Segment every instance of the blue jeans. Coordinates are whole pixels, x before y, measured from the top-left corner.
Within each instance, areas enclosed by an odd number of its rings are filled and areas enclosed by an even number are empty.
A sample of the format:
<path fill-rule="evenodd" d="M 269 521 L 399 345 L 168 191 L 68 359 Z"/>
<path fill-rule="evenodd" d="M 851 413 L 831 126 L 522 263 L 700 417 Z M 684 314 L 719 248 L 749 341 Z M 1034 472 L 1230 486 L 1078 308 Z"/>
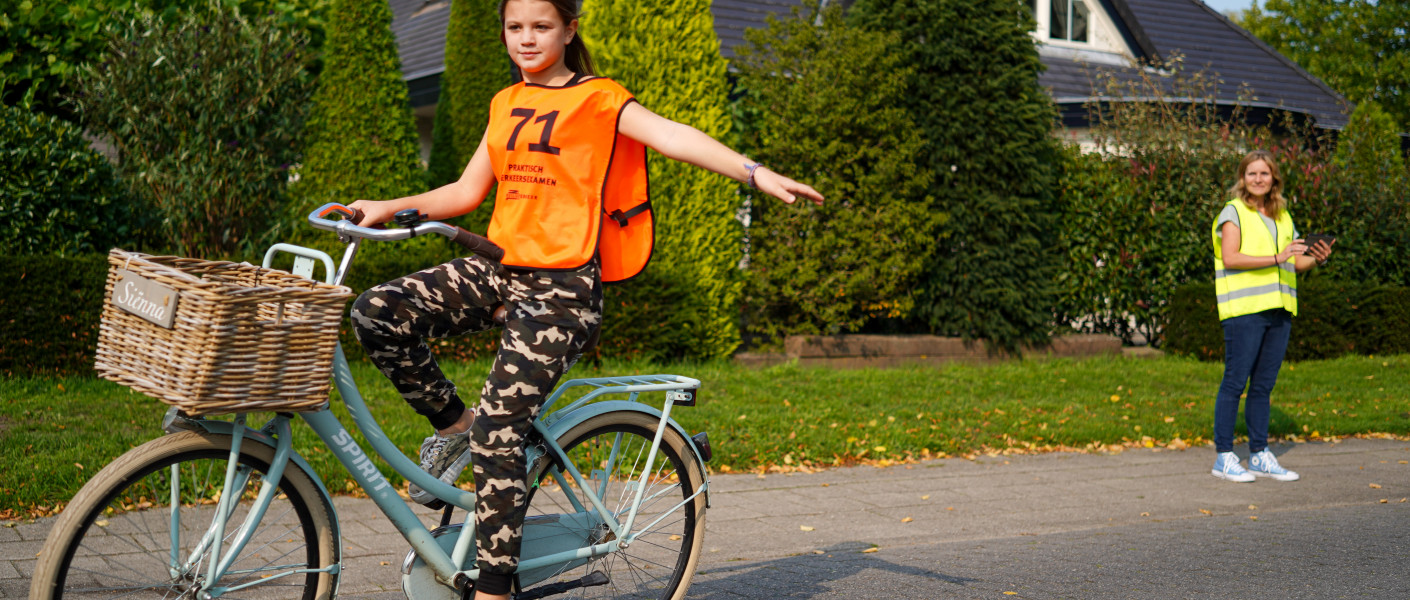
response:
<path fill-rule="evenodd" d="M 1233 436 L 1241 395 L 1248 384 L 1245 402 L 1245 421 L 1248 432 L 1250 453 L 1256 453 L 1266 449 L 1270 416 L 1270 396 L 1288 345 L 1291 328 L 1291 314 L 1280 308 L 1223 320 L 1225 348 L 1225 369 L 1215 405 L 1214 426 L 1214 439 L 1217 452 L 1231 452 L 1233 448 Z"/>

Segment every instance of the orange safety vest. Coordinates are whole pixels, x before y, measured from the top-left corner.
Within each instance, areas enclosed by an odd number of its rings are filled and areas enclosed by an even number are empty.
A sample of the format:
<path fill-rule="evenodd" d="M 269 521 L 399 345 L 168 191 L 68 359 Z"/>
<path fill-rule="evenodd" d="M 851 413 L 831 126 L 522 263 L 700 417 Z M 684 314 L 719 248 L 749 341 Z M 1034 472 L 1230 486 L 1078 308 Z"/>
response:
<path fill-rule="evenodd" d="M 650 259 L 654 238 L 654 223 L 649 204 L 645 146 L 617 132 L 619 115 L 634 98 L 624 87 L 605 77 L 573 81 L 559 88 L 521 82 L 501 91 L 492 100 L 486 141 L 498 187 L 488 237 L 506 251 L 501 264 L 512 267 L 568 271 L 585 265 L 596 255 L 600 258 L 604 282 L 621 281 L 639 274 Z"/>

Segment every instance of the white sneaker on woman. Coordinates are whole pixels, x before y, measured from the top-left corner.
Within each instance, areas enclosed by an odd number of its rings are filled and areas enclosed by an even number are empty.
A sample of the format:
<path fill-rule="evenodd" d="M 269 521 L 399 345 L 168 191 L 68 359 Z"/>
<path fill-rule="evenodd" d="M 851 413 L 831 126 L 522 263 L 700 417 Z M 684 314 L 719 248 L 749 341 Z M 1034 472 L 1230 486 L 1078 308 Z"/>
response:
<path fill-rule="evenodd" d="M 1248 470 L 1253 476 L 1269 477 L 1279 481 L 1295 481 L 1300 478 L 1297 473 L 1281 467 L 1273 453 L 1266 448 L 1261 451 L 1250 456 Z"/>
<path fill-rule="evenodd" d="M 1234 452 L 1219 452 L 1211 472 L 1215 477 L 1234 482 L 1253 482 L 1256 477 L 1241 466 L 1239 457 Z"/>

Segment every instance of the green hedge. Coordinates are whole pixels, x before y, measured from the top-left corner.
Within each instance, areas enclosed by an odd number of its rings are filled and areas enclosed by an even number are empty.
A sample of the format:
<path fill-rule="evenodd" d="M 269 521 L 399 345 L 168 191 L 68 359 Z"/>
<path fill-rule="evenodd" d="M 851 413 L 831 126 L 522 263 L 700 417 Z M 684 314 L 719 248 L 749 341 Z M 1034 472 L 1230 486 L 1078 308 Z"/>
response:
<path fill-rule="evenodd" d="M 0 373 L 6 376 L 23 375 L 64 375 L 91 372 L 107 271 L 106 255 L 83 254 L 74 256 L 0 256 L 0 326 Z"/>
<path fill-rule="evenodd" d="M 1339 281 L 1311 276 L 1299 282 L 1299 315 L 1295 317 L 1286 359 L 1295 361 L 1333 358 L 1348 354 L 1376 355 L 1410 352 L 1410 305 L 1403 301 L 1409 289 L 1400 286 Z M 1177 288 L 1172 296 L 1166 335 L 1166 349 L 1174 353 L 1215 361 L 1223 360 L 1223 333 L 1219 323 L 1213 282 L 1188 284 Z"/>

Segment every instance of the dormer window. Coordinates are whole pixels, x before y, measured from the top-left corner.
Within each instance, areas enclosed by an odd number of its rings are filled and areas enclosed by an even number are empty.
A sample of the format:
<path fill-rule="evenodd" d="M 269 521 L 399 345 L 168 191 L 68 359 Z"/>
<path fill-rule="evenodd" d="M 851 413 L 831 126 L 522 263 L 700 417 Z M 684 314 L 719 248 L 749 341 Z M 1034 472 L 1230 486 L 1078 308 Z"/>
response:
<path fill-rule="evenodd" d="M 1050 4 L 1048 35 L 1049 39 L 1084 43 L 1088 41 L 1089 13 L 1085 0 L 1048 0 Z"/>
<path fill-rule="evenodd" d="M 1083 52 L 1093 51 L 1105 53 L 1133 56 L 1118 26 L 1104 10 L 1099 0 L 1029 0 L 1036 27 L 1031 33 L 1043 46 Z"/>

